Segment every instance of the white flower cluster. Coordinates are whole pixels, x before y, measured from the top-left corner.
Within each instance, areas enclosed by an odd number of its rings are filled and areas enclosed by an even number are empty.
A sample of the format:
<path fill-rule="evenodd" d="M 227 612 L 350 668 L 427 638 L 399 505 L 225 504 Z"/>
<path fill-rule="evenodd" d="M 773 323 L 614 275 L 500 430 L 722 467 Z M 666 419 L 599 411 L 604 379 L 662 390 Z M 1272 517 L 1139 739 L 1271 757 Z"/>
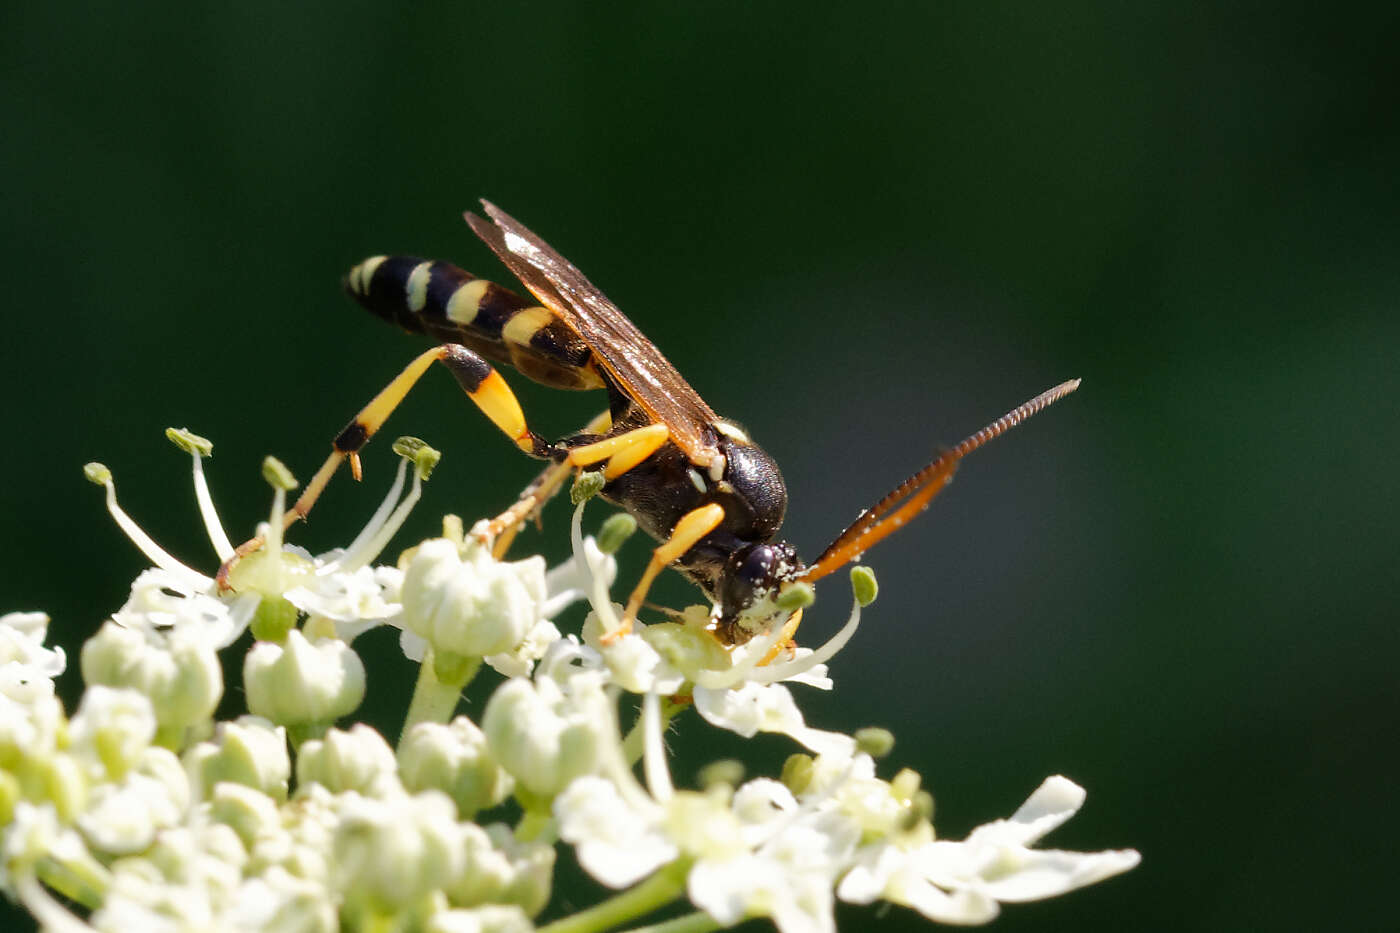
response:
<path fill-rule="evenodd" d="M 332 930 L 529 931 L 551 901 L 557 841 L 569 843 L 585 871 L 620 894 L 538 928 L 553 933 L 588 933 L 622 927 L 684 899 L 696 912 L 669 922 L 675 929 L 710 930 L 766 915 L 784 933 L 834 930 L 834 901 L 899 903 L 941 923 L 986 923 L 1004 904 L 1052 896 L 1124 871 L 1139 861 L 1135 851 L 1076 853 L 1031 848 L 1081 806 L 1085 792 L 1062 776 L 1049 778 L 1010 819 L 987 824 L 959 842 L 935 837 L 931 799 L 911 770 L 881 780 L 873 756 L 888 750 L 888 736 L 849 736 L 806 725 L 788 684 L 831 689 L 826 663 L 857 630 L 862 598 L 839 634 L 816 651 L 786 646 L 783 625 L 741 647 L 725 648 L 708 632 L 709 612 L 702 607 L 610 640 L 620 609 L 608 598 L 617 565 L 582 529 L 582 503 L 573 514 L 573 559 L 550 571 L 539 557 L 509 563 L 494 556 L 483 525 L 467 534 L 450 518 L 443 537 L 421 542 L 390 567 L 373 563 L 413 505 L 436 455 L 419 442 L 395 446 L 405 458 L 386 500 L 350 546 L 317 557 L 280 541 L 288 476 L 273 462 L 266 471 L 276 490 L 262 549 L 238 559 L 225 580 L 190 569 L 159 548 L 118 506 L 110 472 L 91 464 L 87 475 L 106 488 L 108 509 L 155 566 L 137 577 L 127 601 L 81 648 L 85 693 L 70 719 L 54 691 L 65 653 L 44 645 L 49 618 L 39 612 L 0 616 L 0 887 L 50 930 Z M 738 734 L 783 733 L 802 746 L 777 777 L 742 781 L 737 763 L 716 762 L 698 790 L 673 787 L 662 737 L 671 720 L 692 705 L 703 721 Z M 405 656 L 421 666 L 398 746 L 364 723 L 344 723 L 366 695 L 365 669 L 352 643 L 361 632 L 383 623 L 397 627 Z M 217 558 L 230 563 L 236 555 L 213 508 L 201 465 L 210 445 L 185 431 L 171 437 L 192 456 L 196 495 Z M 225 693 L 219 657 L 251 627 L 254 640 L 241 661 L 248 714 L 215 721 Z M 455 713 L 462 689 L 485 664 L 502 675 L 477 722 Z M 551 619 L 580 597 L 592 605 L 579 636 L 562 635 Z M 636 706 L 640 715 L 624 737 L 618 711 Z M 402 496 L 411 460 L 412 490 Z"/>

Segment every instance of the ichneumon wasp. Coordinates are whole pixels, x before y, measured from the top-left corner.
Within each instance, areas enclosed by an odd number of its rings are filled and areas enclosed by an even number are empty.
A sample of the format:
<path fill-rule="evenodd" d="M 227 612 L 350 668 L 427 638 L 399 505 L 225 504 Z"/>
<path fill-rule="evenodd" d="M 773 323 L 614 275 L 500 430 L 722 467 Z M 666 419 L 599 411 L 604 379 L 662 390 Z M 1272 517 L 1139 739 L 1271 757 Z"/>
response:
<path fill-rule="evenodd" d="M 923 510 L 951 478 L 961 458 L 1077 388 L 1079 380 L 1069 380 L 1033 398 L 942 453 L 870 507 L 810 565 L 803 564 L 790 544 L 775 539 L 786 512 L 787 494 L 778 465 L 736 425 L 716 415 L 651 342 L 580 271 L 526 227 L 488 201 L 483 201 L 486 218 L 467 212 L 466 221 L 534 297 L 533 301 L 447 263 L 404 256 L 373 256 L 350 270 L 345 288 L 359 303 L 385 320 L 440 342 L 417 357 L 336 436 L 331 454 L 287 516 L 288 523 L 304 517 L 343 460 L 360 476 L 358 453 L 422 374 L 436 362 L 448 368 L 472 402 L 527 455 L 551 463 L 512 507 L 487 526 L 500 555 L 518 526 L 541 508 L 574 470 L 599 469 L 605 482 L 599 495 L 630 513 L 659 544 L 627 604 L 618 635 L 630 629 L 657 574 L 670 565 L 695 582 L 714 603 L 715 634 L 724 644 L 740 644 L 768 628 L 775 613 L 773 599 L 798 580 L 813 583 L 854 559 Z M 530 430 L 517 399 L 492 362 L 507 364 L 535 382 L 562 389 L 605 389 L 609 407 L 579 433 L 551 443 Z M 254 538 L 239 553 L 259 547 Z"/>

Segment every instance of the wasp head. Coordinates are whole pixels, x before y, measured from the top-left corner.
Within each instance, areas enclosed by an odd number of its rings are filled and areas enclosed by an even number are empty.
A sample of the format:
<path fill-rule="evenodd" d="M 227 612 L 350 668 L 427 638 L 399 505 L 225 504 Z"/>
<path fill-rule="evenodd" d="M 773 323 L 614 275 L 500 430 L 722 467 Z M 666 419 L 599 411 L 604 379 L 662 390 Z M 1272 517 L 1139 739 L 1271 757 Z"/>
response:
<path fill-rule="evenodd" d="M 798 578 L 806 568 L 792 547 L 784 541 L 769 543 L 757 543 L 738 548 L 729 556 L 717 581 L 715 594 L 718 602 L 718 634 L 726 643 L 740 644 L 767 629 L 769 621 L 778 610 L 774 602 L 784 584 Z"/>

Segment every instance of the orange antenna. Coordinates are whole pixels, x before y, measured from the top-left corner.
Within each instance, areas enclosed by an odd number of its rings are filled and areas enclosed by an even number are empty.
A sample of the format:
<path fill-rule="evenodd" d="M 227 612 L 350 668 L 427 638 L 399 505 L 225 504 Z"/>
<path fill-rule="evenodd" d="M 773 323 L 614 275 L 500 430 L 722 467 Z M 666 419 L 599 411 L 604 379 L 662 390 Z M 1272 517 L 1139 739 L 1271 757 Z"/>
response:
<path fill-rule="evenodd" d="M 965 456 L 1077 389 L 1080 379 L 1072 379 L 1052 388 L 1019 406 L 943 453 L 892 490 L 866 511 L 832 543 L 810 567 L 802 579 L 814 582 L 861 556 L 868 549 L 901 527 L 925 508 L 951 479 L 959 461 Z"/>

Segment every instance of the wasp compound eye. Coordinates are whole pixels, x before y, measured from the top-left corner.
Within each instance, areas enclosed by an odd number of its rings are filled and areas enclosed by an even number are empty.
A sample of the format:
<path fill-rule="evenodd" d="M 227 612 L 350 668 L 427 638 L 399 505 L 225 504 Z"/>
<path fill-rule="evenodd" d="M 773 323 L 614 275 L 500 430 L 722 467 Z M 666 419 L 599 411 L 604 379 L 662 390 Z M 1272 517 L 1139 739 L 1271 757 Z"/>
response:
<path fill-rule="evenodd" d="M 769 595 L 784 581 L 794 577 L 802 566 L 792 547 L 784 542 L 753 545 L 736 550 L 728 560 L 718 589 L 723 619 L 732 620 L 757 600 Z"/>

